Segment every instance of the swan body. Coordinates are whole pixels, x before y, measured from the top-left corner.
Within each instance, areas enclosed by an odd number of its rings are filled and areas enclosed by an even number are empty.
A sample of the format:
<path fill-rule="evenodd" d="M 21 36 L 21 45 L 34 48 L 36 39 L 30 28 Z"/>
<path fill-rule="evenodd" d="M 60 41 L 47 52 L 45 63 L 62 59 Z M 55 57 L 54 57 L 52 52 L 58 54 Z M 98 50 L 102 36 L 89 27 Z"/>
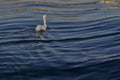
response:
<path fill-rule="evenodd" d="M 37 25 L 35 28 L 36 33 L 37 32 L 41 31 L 45 31 L 47 28 L 46 20 L 47 16 L 48 15 L 43 15 L 43 23 L 45 24 L 41 25 Z"/>

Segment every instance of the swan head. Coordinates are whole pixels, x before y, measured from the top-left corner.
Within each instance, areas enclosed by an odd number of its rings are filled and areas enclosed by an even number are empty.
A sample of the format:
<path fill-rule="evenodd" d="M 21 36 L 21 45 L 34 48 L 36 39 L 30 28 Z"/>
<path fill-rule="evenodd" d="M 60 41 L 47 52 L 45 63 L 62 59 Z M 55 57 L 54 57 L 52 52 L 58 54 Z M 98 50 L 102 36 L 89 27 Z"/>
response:
<path fill-rule="evenodd" d="M 43 15 L 43 18 L 47 18 L 47 15 Z"/>

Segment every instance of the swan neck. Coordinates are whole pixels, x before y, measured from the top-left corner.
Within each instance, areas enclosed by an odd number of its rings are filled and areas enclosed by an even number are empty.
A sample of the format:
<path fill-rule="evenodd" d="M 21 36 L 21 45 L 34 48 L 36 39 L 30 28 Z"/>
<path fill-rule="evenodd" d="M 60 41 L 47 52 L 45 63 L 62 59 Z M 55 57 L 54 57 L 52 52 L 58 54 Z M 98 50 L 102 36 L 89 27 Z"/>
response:
<path fill-rule="evenodd" d="M 46 21 L 46 17 L 44 15 L 43 18 L 44 26 L 47 27 Z"/>

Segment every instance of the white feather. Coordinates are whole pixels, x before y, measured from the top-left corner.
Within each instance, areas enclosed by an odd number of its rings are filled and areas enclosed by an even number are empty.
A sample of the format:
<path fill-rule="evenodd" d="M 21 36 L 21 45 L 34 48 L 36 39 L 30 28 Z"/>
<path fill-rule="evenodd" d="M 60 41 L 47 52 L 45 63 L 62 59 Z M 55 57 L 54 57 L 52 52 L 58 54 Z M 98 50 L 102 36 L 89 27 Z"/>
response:
<path fill-rule="evenodd" d="M 47 28 L 46 20 L 47 16 L 45 15 L 43 15 L 43 23 L 45 24 L 41 25 L 37 25 L 35 28 L 36 33 L 37 32 L 41 31 L 45 31 Z"/>

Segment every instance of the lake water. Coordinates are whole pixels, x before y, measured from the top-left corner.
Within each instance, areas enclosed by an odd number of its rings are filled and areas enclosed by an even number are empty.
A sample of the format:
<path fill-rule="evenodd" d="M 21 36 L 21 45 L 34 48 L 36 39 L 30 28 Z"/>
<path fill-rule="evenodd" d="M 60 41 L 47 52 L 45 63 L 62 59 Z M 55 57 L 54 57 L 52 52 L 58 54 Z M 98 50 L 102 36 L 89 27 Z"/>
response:
<path fill-rule="evenodd" d="M 120 0 L 115 1 L 115 0 L 102 1 L 98 0 L 0 0 L 0 80 L 120 80 Z M 47 16 L 47 23 L 48 27 L 46 31 L 38 33 L 37 34 L 34 30 L 37 24 L 43 24 L 42 17 L 45 13 Z"/>

